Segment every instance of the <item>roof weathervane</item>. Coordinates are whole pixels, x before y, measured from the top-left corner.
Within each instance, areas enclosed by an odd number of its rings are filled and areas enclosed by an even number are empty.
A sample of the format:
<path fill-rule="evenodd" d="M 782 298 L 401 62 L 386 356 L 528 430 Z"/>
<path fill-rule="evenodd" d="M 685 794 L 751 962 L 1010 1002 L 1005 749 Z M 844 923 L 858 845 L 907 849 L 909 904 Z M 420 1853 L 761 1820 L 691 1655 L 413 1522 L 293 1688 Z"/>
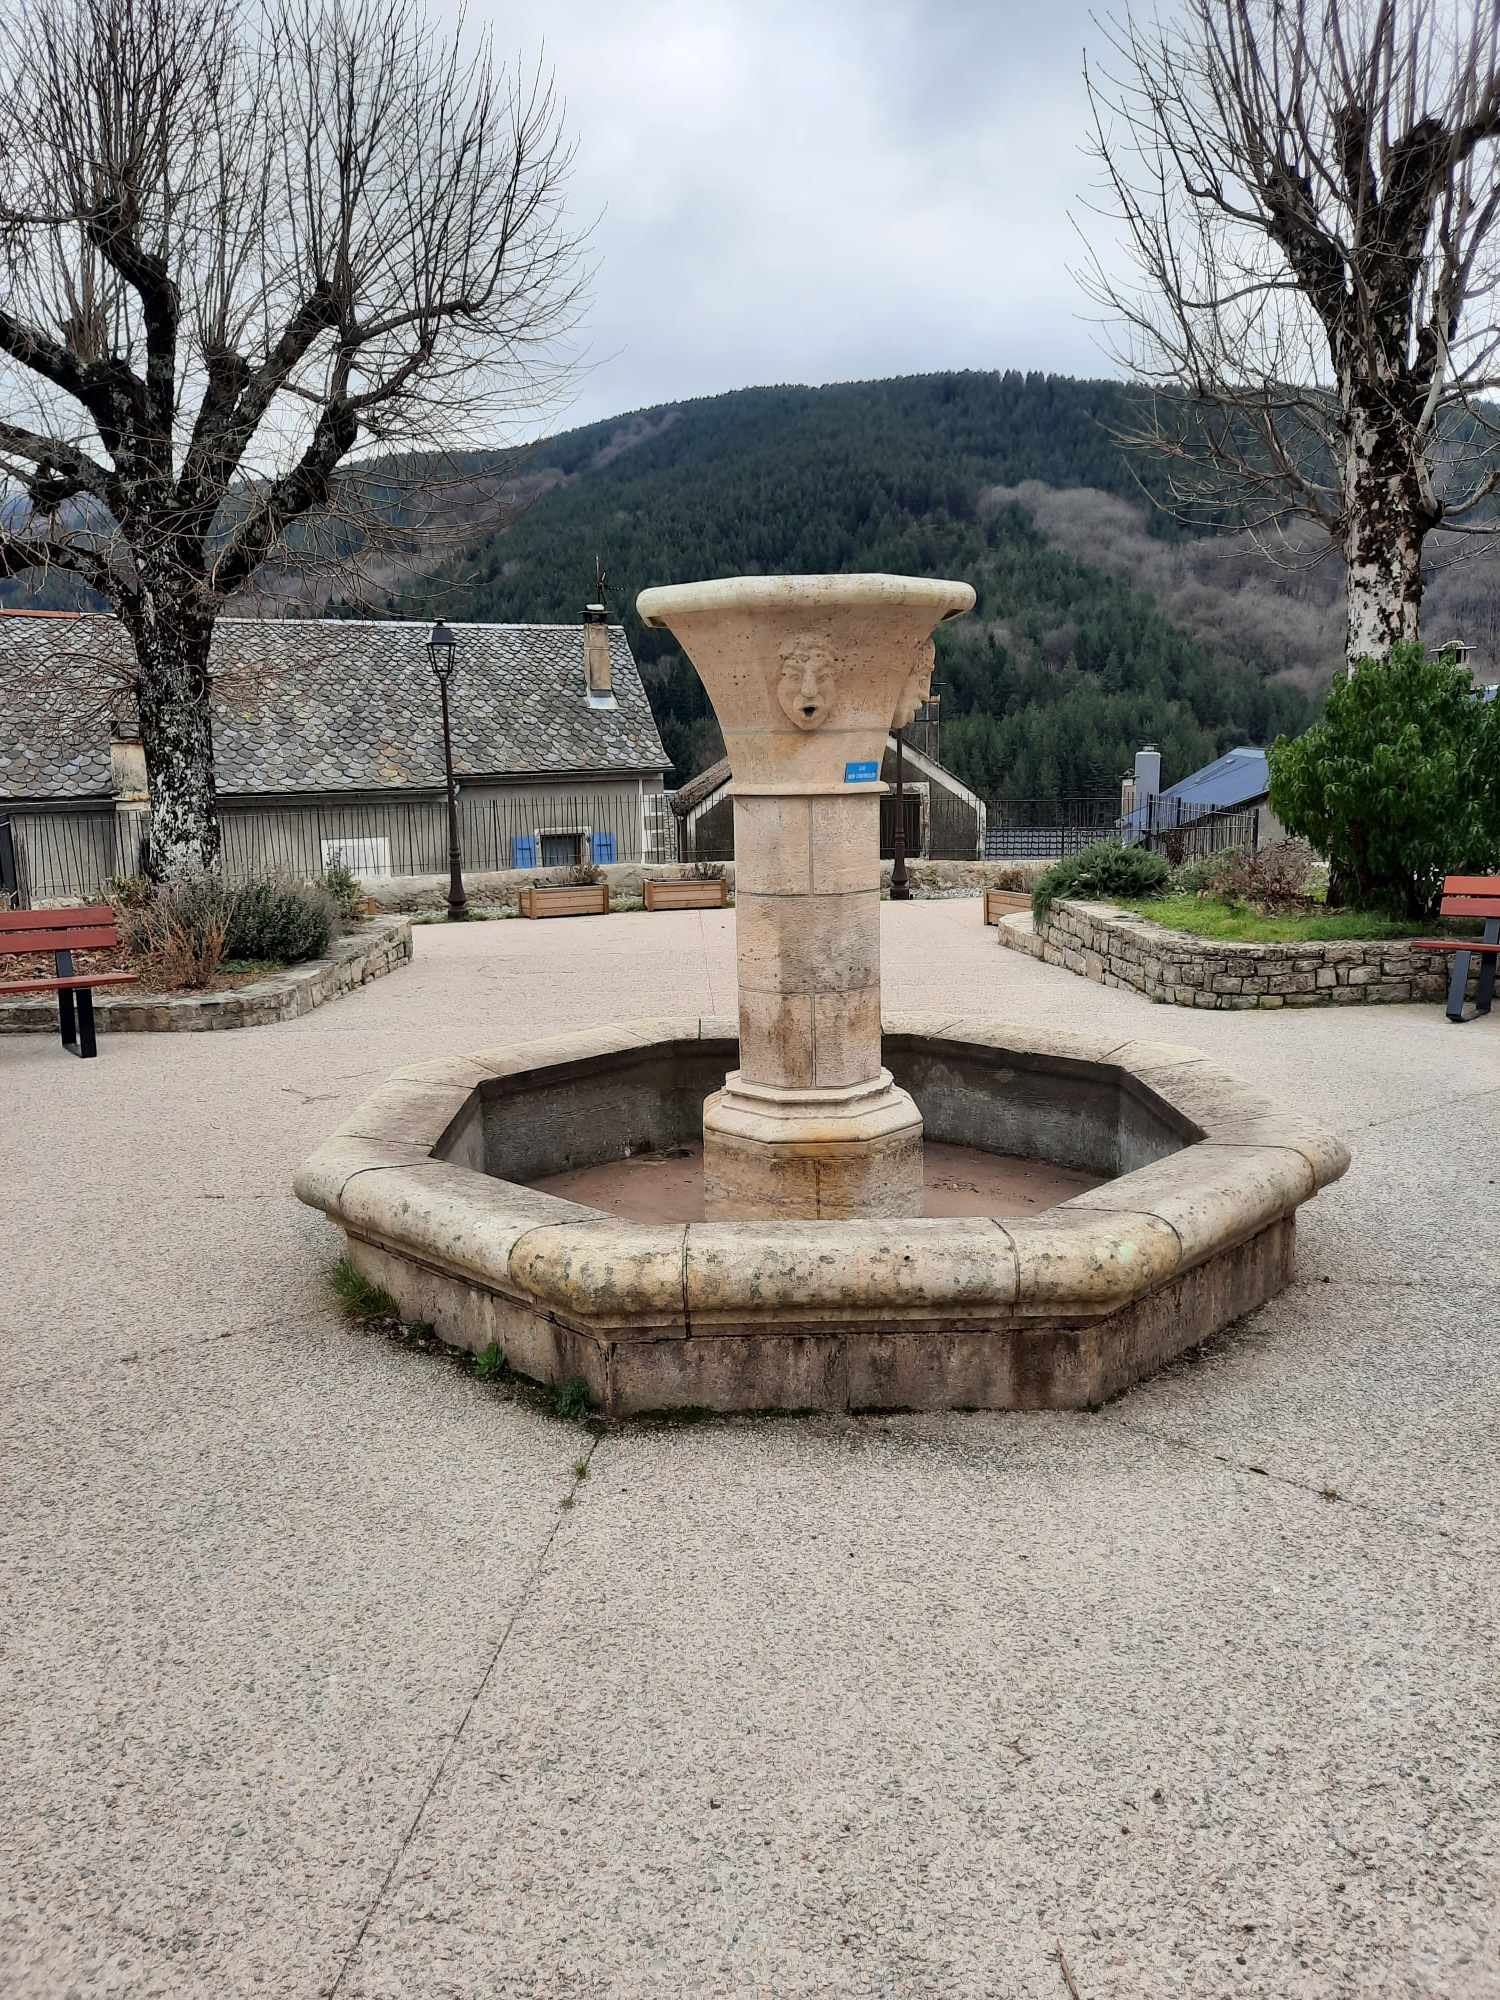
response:
<path fill-rule="evenodd" d="M 595 563 L 595 590 L 594 601 L 603 609 L 606 604 L 607 574 L 603 567 L 601 557 L 596 552 Z"/>

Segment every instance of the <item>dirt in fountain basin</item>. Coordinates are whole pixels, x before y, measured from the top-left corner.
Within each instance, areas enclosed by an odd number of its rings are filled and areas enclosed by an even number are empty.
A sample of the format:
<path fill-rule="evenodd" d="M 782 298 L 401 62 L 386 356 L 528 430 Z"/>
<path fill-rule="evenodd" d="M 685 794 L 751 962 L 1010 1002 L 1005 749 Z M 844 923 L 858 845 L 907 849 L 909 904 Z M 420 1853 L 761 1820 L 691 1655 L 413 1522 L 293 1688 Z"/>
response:
<path fill-rule="evenodd" d="M 1040 1160 L 992 1153 L 930 1141 L 923 1147 L 925 1188 L 922 1213 L 929 1217 L 996 1216 L 1023 1217 L 1057 1204 L 1100 1184 L 1104 1177 Z M 688 1222 L 704 1220 L 701 1143 L 545 1176 L 530 1184 L 541 1190 L 627 1219 L 645 1222 Z"/>

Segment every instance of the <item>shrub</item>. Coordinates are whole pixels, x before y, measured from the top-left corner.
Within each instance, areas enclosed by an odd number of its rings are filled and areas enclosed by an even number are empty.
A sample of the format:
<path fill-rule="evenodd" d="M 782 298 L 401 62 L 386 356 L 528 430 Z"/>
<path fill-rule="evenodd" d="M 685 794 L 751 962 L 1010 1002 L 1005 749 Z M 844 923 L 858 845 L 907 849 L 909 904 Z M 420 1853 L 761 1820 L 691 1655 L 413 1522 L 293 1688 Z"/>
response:
<path fill-rule="evenodd" d="M 1213 892 L 1227 904 L 1272 914 L 1306 906 L 1310 900 L 1308 887 L 1315 860 L 1312 850 L 1303 840 L 1282 841 L 1259 851 L 1233 850 L 1212 858 L 1210 879 Z"/>
<path fill-rule="evenodd" d="M 714 861 L 699 859 L 691 864 L 690 879 L 709 881 L 722 881 L 725 876 L 724 864 Z"/>
<path fill-rule="evenodd" d="M 186 876 L 153 888 L 143 899 L 115 902 L 122 939 L 131 956 L 148 961 L 165 986 L 195 989 L 209 985 L 224 959 L 235 892 L 218 876 L 206 873 Z"/>
<path fill-rule="evenodd" d="M 1447 872 L 1492 872 L 1500 862 L 1500 712 L 1477 700 L 1468 671 L 1449 660 L 1428 657 L 1418 644 L 1396 646 L 1386 658 L 1363 661 L 1352 676 L 1339 678 L 1330 692 L 1323 718 L 1295 740 L 1279 739 L 1270 752 L 1270 805 L 1288 831 L 1308 839 L 1330 862 L 1330 897 L 1417 920 L 1431 914 Z"/>
<path fill-rule="evenodd" d="M 1214 892 L 1220 856 L 1210 856 L 1173 866 L 1169 886 L 1170 892 L 1185 895 L 1208 895 Z"/>
<path fill-rule="evenodd" d="M 339 921 L 348 924 L 356 922 L 362 913 L 364 893 L 362 884 L 359 879 L 341 858 L 335 858 L 326 868 L 319 882 L 332 901 Z"/>
<path fill-rule="evenodd" d="M 1031 900 L 1035 922 L 1044 923 L 1054 900 L 1060 896 L 1094 899 L 1114 897 L 1142 898 L 1162 894 L 1171 874 L 1166 859 L 1145 848 L 1105 842 L 1094 844 L 1048 868 L 1035 883 Z"/>
<path fill-rule="evenodd" d="M 604 879 L 603 869 L 590 859 L 576 865 L 569 870 L 567 879 L 570 884 L 577 886 L 589 886 L 597 884 Z"/>
<path fill-rule="evenodd" d="M 289 963 L 325 952 L 334 924 L 335 906 L 324 888 L 268 876 L 233 886 L 214 872 L 182 876 L 137 895 L 133 881 L 122 895 L 112 894 L 123 941 L 132 956 L 149 961 L 165 985 L 193 989 L 208 986 L 226 958 Z"/>
<path fill-rule="evenodd" d="M 276 877 L 250 879 L 233 890 L 225 944 L 227 958 L 290 963 L 321 956 L 327 949 L 337 915 L 333 899 L 324 887 Z"/>

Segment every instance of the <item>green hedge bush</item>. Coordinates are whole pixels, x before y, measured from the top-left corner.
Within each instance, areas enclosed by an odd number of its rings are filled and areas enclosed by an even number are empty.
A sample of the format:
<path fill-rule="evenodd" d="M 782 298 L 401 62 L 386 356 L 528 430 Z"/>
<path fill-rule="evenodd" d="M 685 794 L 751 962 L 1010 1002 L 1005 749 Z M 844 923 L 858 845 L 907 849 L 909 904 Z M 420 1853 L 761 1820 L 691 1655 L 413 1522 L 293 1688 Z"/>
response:
<path fill-rule="evenodd" d="M 1310 841 L 1330 862 L 1330 895 L 1361 907 L 1419 920 L 1434 912 L 1445 873 L 1493 873 L 1500 865 L 1500 703 L 1479 701 L 1467 669 L 1412 644 L 1397 647 L 1384 659 L 1368 659 L 1332 686 L 1323 718 L 1294 740 L 1278 739 L 1270 753 L 1270 806 L 1287 830 Z"/>
<path fill-rule="evenodd" d="M 324 955 L 333 932 L 337 914 L 333 898 L 323 886 L 274 877 L 248 880 L 230 891 L 225 947 L 225 958 L 292 963 Z"/>
<path fill-rule="evenodd" d="M 1043 925 L 1056 897 L 1073 897 L 1089 900 L 1150 897 L 1163 893 L 1171 873 L 1166 859 L 1146 848 L 1104 841 L 1088 847 L 1048 868 L 1033 887 L 1032 906 L 1034 921 Z"/>

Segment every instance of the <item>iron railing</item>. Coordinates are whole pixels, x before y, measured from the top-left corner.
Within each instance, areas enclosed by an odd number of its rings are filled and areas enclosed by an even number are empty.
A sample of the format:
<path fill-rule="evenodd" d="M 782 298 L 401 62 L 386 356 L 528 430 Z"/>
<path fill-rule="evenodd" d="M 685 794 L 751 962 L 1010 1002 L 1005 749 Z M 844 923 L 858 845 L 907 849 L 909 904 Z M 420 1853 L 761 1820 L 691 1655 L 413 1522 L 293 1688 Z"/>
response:
<path fill-rule="evenodd" d="M 1259 850 L 1261 834 L 1261 812 L 1259 806 L 1223 808 L 1190 804 L 1179 799 L 1157 796 L 1153 797 L 1130 818 L 1135 840 L 1164 856 L 1173 866 L 1237 849 Z"/>
<path fill-rule="evenodd" d="M 1119 838 L 1120 806 L 1118 792 L 1106 795 L 1022 799 L 994 798 L 986 803 L 984 854 L 986 860 L 1028 859 L 1053 860 L 1072 855 L 1099 841 Z"/>

